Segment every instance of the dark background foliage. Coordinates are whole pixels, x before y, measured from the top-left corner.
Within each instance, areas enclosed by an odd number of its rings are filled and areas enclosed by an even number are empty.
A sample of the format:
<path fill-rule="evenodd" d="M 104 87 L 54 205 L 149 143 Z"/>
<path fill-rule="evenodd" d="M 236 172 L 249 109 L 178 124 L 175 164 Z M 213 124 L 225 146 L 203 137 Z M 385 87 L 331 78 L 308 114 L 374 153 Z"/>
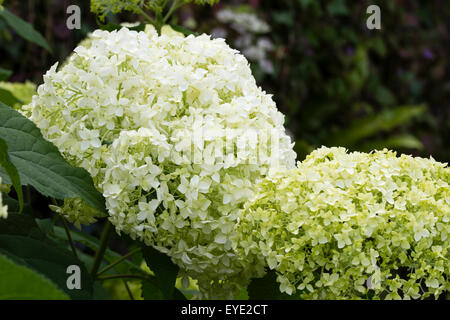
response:
<path fill-rule="evenodd" d="M 414 155 L 431 156 L 440 161 L 448 162 L 450 158 L 448 143 L 450 122 L 449 31 L 450 2 L 442 0 L 426 1 L 401 1 L 291 0 L 277 1 L 263 0 L 241 1 L 224 0 L 213 7 L 188 6 L 183 8 L 172 21 L 200 33 L 204 32 L 226 38 L 229 44 L 247 54 L 258 83 L 268 92 L 273 94 L 279 108 L 286 116 L 287 126 L 295 141 L 300 160 L 316 147 L 323 145 L 341 145 L 353 150 L 368 151 L 385 147 Z M 97 27 L 96 17 L 89 12 L 89 0 L 6 0 L 5 5 L 8 9 L 29 22 L 44 35 L 53 50 L 52 54 L 14 34 L 5 24 L 0 24 L 1 67 L 15 71 L 9 81 L 33 81 L 41 84 L 43 74 L 55 61 L 63 61 L 84 37 Z M 271 31 L 249 31 L 244 27 L 217 19 L 223 9 L 231 9 L 235 14 L 248 13 L 267 23 Z M 82 13 L 82 29 L 73 31 L 66 29 L 66 8 L 72 4 L 80 5 Z M 366 26 L 366 7 L 375 3 L 381 7 L 381 30 L 368 30 Z M 135 21 L 140 18 L 131 14 L 106 17 L 111 22 Z M 262 49 L 260 43 L 271 44 Z"/>

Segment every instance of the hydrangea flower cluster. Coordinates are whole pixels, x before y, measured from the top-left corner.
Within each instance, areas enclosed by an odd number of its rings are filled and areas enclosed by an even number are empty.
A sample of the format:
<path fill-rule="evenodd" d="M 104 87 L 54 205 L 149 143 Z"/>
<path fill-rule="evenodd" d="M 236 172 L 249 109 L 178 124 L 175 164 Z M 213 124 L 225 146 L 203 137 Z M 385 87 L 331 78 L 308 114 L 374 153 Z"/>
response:
<path fill-rule="evenodd" d="M 77 47 L 67 63 L 58 70 L 56 64 L 44 75 L 44 81 L 30 105 L 24 107 L 24 113 L 37 124 L 45 137 L 56 145 L 68 161 L 89 171 L 99 189 L 105 197 L 110 219 L 116 229 L 157 248 L 171 256 L 186 274 L 197 280 L 200 288 L 207 297 L 229 294 L 262 270 L 254 270 L 245 257 L 238 257 L 232 247 L 233 239 L 237 237 L 235 226 L 239 211 L 253 191 L 255 184 L 273 168 L 295 168 L 295 155 L 292 144 L 283 127 L 284 117 L 277 110 L 272 98 L 257 86 L 246 59 L 236 51 L 227 46 L 223 39 L 211 39 L 206 35 L 186 37 L 168 27 L 163 27 L 160 37 L 152 26 L 148 26 L 145 32 L 130 31 L 126 28 L 111 32 L 96 30 L 87 45 Z M 90 224 L 97 215 L 94 211 L 69 210 L 68 219 Z M 67 215 L 67 209 L 74 207 L 79 200 L 72 200 L 60 211 Z M 268 136 L 268 144 L 254 136 Z M 259 150 L 258 160 L 254 161 L 255 150 Z"/>
<path fill-rule="evenodd" d="M 49 208 L 53 211 L 64 216 L 67 220 L 71 222 L 80 230 L 82 225 L 89 225 L 96 222 L 97 220 L 96 218 L 104 217 L 106 215 L 104 213 L 96 209 L 89 206 L 80 198 L 76 198 L 72 199 L 64 199 L 64 200 L 62 205 L 49 205 Z"/>
<path fill-rule="evenodd" d="M 8 214 L 7 210 L 7 206 L 4 206 L 2 200 L 2 194 L 0 191 L 0 218 L 7 218 Z M 0 177 L 0 186 L 2 186 L 1 179 Z"/>
<path fill-rule="evenodd" d="M 220 22 L 225 23 L 231 23 L 233 27 L 239 32 L 244 33 L 244 31 L 248 31 L 254 33 L 265 33 L 270 32 L 270 26 L 264 21 L 260 19 L 254 13 L 242 12 L 238 12 L 227 8 L 220 10 L 217 14 L 217 18 Z"/>
<path fill-rule="evenodd" d="M 253 264 L 267 265 L 276 272 L 281 291 L 290 294 L 295 294 L 304 299 L 416 299 L 437 296 L 450 289 L 449 235 L 450 227 L 450 171 L 447 165 L 430 159 L 416 158 L 385 150 L 371 153 L 346 153 L 345 148 L 328 148 L 322 147 L 311 154 L 293 170 L 279 172 L 263 180 L 241 214 L 238 228 L 241 238 L 237 249 L 253 257 Z"/>

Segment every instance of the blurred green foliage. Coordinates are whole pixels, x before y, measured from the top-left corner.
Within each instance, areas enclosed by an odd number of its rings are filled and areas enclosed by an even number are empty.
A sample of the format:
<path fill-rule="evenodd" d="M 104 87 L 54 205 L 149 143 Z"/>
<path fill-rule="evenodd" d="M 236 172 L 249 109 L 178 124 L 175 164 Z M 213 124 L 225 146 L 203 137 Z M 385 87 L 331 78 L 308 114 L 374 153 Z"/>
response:
<path fill-rule="evenodd" d="M 299 160 L 319 145 L 341 145 L 353 150 L 368 151 L 385 147 L 424 156 L 432 155 L 442 161 L 448 161 L 450 157 L 448 140 L 450 124 L 449 33 L 449 21 L 450 3 L 445 1 L 360 1 L 332 0 L 326 1 L 304 0 L 290 0 L 280 1 L 258 0 L 254 1 L 222 1 L 222 5 L 232 3 L 236 11 L 243 7 L 250 9 L 271 26 L 271 32 L 266 35 L 275 45 L 269 57 L 275 69 L 273 74 L 262 73 L 260 63 L 251 61 L 259 82 L 265 90 L 273 93 L 281 111 L 286 114 L 288 127 L 295 137 Z M 366 8 L 372 4 L 378 4 L 381 10 L 381 30 L 368 30 L 366 26 Z M 201 30 L 207 32 L 218 25 L 214 18 L 201 23 Z M 227 41 L 233 45 L 233 37 L 240 37 L 230 27 L 226 33 Z M 197 21 L 204 20 L 194 12 Z"/>
<path fill-rule="evenodd" d="M 262 0 L 222 0 L 213 7 L 191 5 L 183 7 L 169 22 L 181 25 L 198 33 L 204 32 L 226 38 L 228 43 L 247 55 L 258 82 L 265 90 L 273 94 L 279 108 L 286 116 L 287 126 L 295 141 L 300 160 L 319 145 L 341 145 L 353 150 L 368 151 L 385 147 L 416 155 L 431 156 L 446 163 L 450 160 L 449 138 L 450 132 L 449 22 L 450 2 L 441 0 L 427 1 L 407 1 L 291 0 L 278 1 Z M 95 15 L 89 12 L 90 4 L 89 0 L 80 0 L 73 3 L 58 0 L 54 4 L 41 0 L 30 0 L 26 4 L 18 0 L 9 0 L 4 4 L 12 12 L 32 24 L 46 39 L 53 50 L 53 55 L 37 45 L 21 40 L 12 29 L 0 20 L 0 54 L 2 58 L 0 76 L 4 80 L 6 71 L 13 70 L 9 82 L 30 80 L 40 84 L 44 72 L 56 61 L 63 61 L 86 35 L 97 27 Z M 247 25 L 237 27 L 236 22 L 225 22 L 217 17 L 225 8 L 239 14 L 253 15 L 271 28 L 269 32 L 256 32 Z M 82 29 L 71 31 L 65 27 L 66 7 L 70 4 L 79 4 L 82 11 Z M 380 5 L 382 30 L 368 30 L 366 26 L 367 6 Z M 129 13 L 114 15 L 106 14 L 106 23 L 144 21 L 140 16 Z M 255 45 L 264 39 L 262 46 Z"/>

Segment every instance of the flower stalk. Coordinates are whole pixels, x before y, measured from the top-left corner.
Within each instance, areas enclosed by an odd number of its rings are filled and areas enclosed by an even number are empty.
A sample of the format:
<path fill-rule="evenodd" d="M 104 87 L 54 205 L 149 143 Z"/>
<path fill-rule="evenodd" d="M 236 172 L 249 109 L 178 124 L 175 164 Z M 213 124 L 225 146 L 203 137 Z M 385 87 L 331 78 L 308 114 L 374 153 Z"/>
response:
<path fill-rule="evenodd" d="M 141 248 L 139 247 L 134 249 L 127 254 L 123 256 L 114 262 L 110 264 L 97 273 L 97 277 L 102 274 L 109 270 L 120 263 L 126 259 L 130 257 L 136 253 L 141 251 Z"/>
<path fill-rule="evenodd" d="M 104 226 L 100 241 L 100 246 L 95 256 L 95 259 L 90 272 L 93 278 L 96 278 L 97 272 L 100 266 L 105 252 L 108 246 L 110 238 L 112 234 L 112 227 L 111 223 L 107 220 Z"/>

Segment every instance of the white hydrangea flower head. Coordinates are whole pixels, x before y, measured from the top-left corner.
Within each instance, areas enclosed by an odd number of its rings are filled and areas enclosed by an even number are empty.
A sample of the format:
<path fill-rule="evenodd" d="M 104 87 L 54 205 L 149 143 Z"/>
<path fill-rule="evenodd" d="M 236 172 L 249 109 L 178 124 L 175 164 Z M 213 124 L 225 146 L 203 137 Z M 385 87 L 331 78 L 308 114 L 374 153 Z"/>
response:
<path fill-rule="evenodd" d="M 3 205 L 2 194 L 0 191 L 0 218 L 7 218 L 8 214 L 7 210 L 7 206 L 5 205 Z M 1 177 L 0 180 L 0 186 L 2 186 L 1 181 Z"/>
<path fill-rule="evenodd" d="M 266 265 L 276 272 L 281 291 L 305 299 L 417 299 L 432 296 L 437 297 L 450 289 L 449 235 L 450 229 L 450 171 L 447 165 L 434 160 L 402 155 L 398 158 L 395 152 L 384 150 L 368 154 L 359 152 L 347 153 L 344 148 L 328 148 L 322 147 L 309 155 L 296 169 L 281 171 L 264 179 L 241 213 L 238 228 L 241 238 L 237 249 L 252 258 L 254 264 Z"/>
<path fill-rule="evenodd" d="M 226 8 L 217 12 L 216 16 L 219 21 L 223 23 L 231 23 L 232 25 L 238 32 L 243 33 L 247 31 L 254 33 L 267 33 L 271 30 L 269 25 L 265 21 L 260 19 L 255 13 L 247 12 L 241 12 L 227 8 Z"/>
<path fill-rule="evenodd" d="M 283 127 L 284 117 L 277 109 L 271 97 L 257 86 L 246 59 L 236 51 L 227 46 L 223 39 L 212 39 L 206 35 L 186 37 L 166 26 L 159 37 L 152 26 L 144 32 L 131 31 L 126 28 L 111 32 L 97 30 L 92 34 L 89 46 L 78 46 L 68 62 L 58 71 L 56 65 L 49 70 L 32 103 L 24 108 L 26 113 L 40 128 L 47 139 L 54 143 L 70 162 L 89 171 L 99 189 L 105 197 L 110 219 L 118 232 L 123 232 L 165 252 L 191 277 L 198 280 L 199 286 L 205 296 L 231 295 L 239 283 L 244 284 L 253 276 L 263 271 L 249 265 L 245 257 L 236 256 L 232 243 L 237 236 L 235 226 L 238 213 L 252 192 L 255 184 L 271 170 L 278 168 L 294 168 L 296 156 L 292 144 Z M 257 162 L 253 161 L 256 149 L 261 153 Z M 264 143 L 264 135 L 270 143 Z M 277 151 L 265 154 L 269 149 Z"/>

